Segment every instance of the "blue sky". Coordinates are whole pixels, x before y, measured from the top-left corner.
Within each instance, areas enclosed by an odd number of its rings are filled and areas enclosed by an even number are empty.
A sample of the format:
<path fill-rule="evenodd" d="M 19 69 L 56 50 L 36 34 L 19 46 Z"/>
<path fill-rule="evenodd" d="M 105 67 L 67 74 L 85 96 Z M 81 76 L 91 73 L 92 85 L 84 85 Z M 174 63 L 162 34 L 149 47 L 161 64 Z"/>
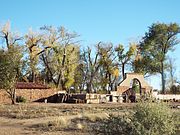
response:
<path fill-rule="evenodd" d="M 4 24 L 8 19 L 11 23 L 11 25 L 13 30 L 17 30 L 23 33 L 27 32 L 30 27 L 37 31 L 40 26 L 47 25 L 64 26 L 71 31 L 75 31 L 82 36 L 79 37 L 82 41 L 80 45 L 85 46 L 94 44 L 100 41 L 111 42 L 115 45 L 119 43 L 123 44 L 127 47 L 129 42 L 138 41 L 144 34 L 148 29 L 151 24 L 157 22 L 162 22 L 166 23 L 175 22 L 180 24 L 180 0 L 0 0 L 0 24 Z M 180 68 L 178 68 L 179 63 L 180 65 L 180 57 L 178 54 L 180 51 L 180 44 L 176 49 L 171 57 L 175 58 L 175 61 L 177 68 L 177 73 L 180 77 Z M 152 77 L 149 81 L 155 88 L 159 88 L 160 81 L 159 83 L 160 78 L 156 77 Z"/>

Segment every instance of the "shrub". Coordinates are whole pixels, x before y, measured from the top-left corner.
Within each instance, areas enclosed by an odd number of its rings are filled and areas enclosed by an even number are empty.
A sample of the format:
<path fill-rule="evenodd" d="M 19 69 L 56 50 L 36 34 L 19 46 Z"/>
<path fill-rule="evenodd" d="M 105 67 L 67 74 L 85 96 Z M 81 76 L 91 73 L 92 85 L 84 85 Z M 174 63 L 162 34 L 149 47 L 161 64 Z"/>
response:
<path fill-rule="evenodd" d="M 16 102 L 21 103 L 25 103 L 26 101 L 26 99 L 22 96 L 17 96 L 16 98 Z"/>
<path fill-rule="evenodd" d="M 146 102 L 144 103 L 139 103 L 135 109 L 135 112 L 132 118 L 133 124 L 136 127 L 135 130 L 137 133 L 151 135 L 162 135 L 160 134 L 167 135 L 165 134 L 169 135 L 175 132 L 175 121 L 173 117 L 173 113 L 167 104 L 163 103 L 154 103 Z"/>
<path fill-rule="evenodd" d="M 94 128 L 94 132 L 95 130 L 96 134 L 114 135 L 130 135 L 130 131 L 134 130 L 132 129 L 132 125 L 129 119 L 125 116 L 120 116 L 110 115 L 108 119 L 104 119 L 103 122 L 102 120 L 98 126 L 96 125 Z"/>
<path fill-rule="evenodd" d="M 172 111 L 170 109 L 167 104 L 163 103 L 162 103 L 161 103 L 141 102 L 143 103 L 138 103 L 138 105 L 134 108 L 132 113 L 128 115 L 120 116 L 121 115 L 113 116 L 115 115 L 110 115 L 108 119 L 104 120 L 96 129 L 96 132 L 100 134 L 111 135 L 116 135 L 118 134 L 125 135 L 169 135 L 175 133 L 175 125 Z"/>

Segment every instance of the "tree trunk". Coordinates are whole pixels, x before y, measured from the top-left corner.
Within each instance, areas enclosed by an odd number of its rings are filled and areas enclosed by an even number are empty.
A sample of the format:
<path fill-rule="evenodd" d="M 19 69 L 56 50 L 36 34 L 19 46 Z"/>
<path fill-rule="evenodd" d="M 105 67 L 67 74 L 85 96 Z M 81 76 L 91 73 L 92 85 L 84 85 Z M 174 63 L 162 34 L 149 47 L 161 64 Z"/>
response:
<path fill-rule="evenodd" d="M 111 74 L 109 72 L 109 85 L 110 89 L 108 90 L 112 91 L 113 90 L 113 86 L 111 78 Z"/>
<path fill-rule="evenodd" d="M 50 75 L 50 77 L 54 84 L 57 85 L 57 83 L 53 77 L 53 73 L 52 72 L 46 59 L 44 55 L 42 53 L 41 57 L 42 55 L 43 61 Z"/>
<path fill-rule="evenodd" d="M 87 93 L 91 93 L 92 91 L 92 79 L 90 77 L 90 80 L 88 84 L 87 85 Z"/>
<path fill-rule="evenodd" d="M 12 91 L 11 100 L 12 104 L 16 104 L 16 90 L 14 88 Z"/>
<path fill-rule="evenodd" d="M 65 68 L 66 54 L 66 49 L 64 46 L 63 55 L 62 64 L 62 68 L 58 77 L 57 84 L 57 88 L 61 88 L 62 90 L 66 90 L 65 81 L 65 72 L 64 74 Z"/>
<path fill-rule="evenodd" d="M 125 68 L 125 64 L 123 62 L 122 65 L 122 71 L 123 81 L 125 78 L 125 70 L 124 72 Z"/>
<path fill-rule="evenodd" d="M 35 73 L 36 72 L 32 71 L 32 82 L 35 83 Z"/>
<path fill-rule="evenodd" d="M 16 104 L 16 100 L 15 99 L 11 99 L 11 103 L 14 104 Z"/>
<path fill-rule="evenodd" d="M 164 73 L 164 64 L 165 63 L 161 62 L 161 74 L 162 88 L 162 94 L 165 94 L 165 81 L 164 76 L 165 78 Z"/>
<path fill-rule="evenodd" d="M 56 87 L 57 88 L 61 88 L 63 90 L 61 86 L 62 86 L 61 79 L 60 81 L 61 76 L 61 72 L 58 76 Z"/>

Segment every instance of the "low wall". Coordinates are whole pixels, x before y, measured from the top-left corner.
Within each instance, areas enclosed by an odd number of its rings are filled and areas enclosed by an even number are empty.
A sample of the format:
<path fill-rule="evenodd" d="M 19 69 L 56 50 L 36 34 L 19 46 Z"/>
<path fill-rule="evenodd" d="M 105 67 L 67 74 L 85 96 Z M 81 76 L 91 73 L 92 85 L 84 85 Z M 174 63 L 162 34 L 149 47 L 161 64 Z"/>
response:
<path fill-rule="evenodd" d="M 53 95 L 57 93 L 57 90 L 55 89 L 16 89 L 16 96 L 23 96 L 28 102 L 32 102 L 37 100 L 39 99 L 46 98 Z M 11 103 L 11 101 L 8 95 L 4 90 L 0 90 L 0 103 Z"/>
<path fill-rule="evenodd" d="M 176 94 L 156 94 L 158 95 L 153 95 L 154 98 L 160 100 L 180 100 L 180 94 L 174 95 Z"/>

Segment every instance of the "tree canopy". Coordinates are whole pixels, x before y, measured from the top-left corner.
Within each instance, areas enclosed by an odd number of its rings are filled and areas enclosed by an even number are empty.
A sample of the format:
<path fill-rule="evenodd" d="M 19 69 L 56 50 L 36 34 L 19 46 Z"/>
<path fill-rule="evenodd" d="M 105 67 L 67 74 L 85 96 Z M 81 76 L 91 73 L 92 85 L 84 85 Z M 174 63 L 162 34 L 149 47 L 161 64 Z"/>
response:
<path fill-rule="evenodd" d="M 174 77 L 172 66 L 174 64 L 167 61 L 168 52 L 173 50 L 175 45 L 179 43 L 177 35 L 180 31 L 179 25 L 175 23 L 166 24 L 164 23 L 155 23 L 151 25 L 139 43 L 129 43 L 129 47 L 126 48 L 121 44 L 116 45 L 110 42 L 105 42 L 101 41 L 92 46 L 83 47 L 79 40 L 79 36 L 76 32 L 70 31 L 63 27 L 45 26 L 41 27 L 37 32 L 30 29 L 28 32 L 21 36 L 10 29 L 10 23 L 8 22 L 0 28 L 0 34 L 1 43 L 0 70 L 0 75 L 1 77 L 0 86 L 5 89 L 9 89 L 14 88 L 14 84 L 18 81 L 32 82 L 37 83 L 44 83 L 52 87 L 69 92 L 101 92 L 106 93 L 110 91 L 115 90 L 120 81 L 125 78 L 125 72 L 139 72 L 150 75 L 158 73 L 161 74 L 162 82 L 162 90 L 165 91 L 165 72 L 172 70 L 171 71 L 171 78 Z"/>
<path fill-rule="evenodd" d="M 180 28 L 178 24 L 174 23 L 167 24 L 163 23 L 154 23 L 149 27 L 149 31 L 145 33 L 145 35 L 139 45 L 140 49 L 140 52 L 142 57 L 141 62 L 137 64 L 136 71 L 142 71 L 146 73 L 152 74 L 155 73 L 159 73 L 161 74 L 162 84 L 162 90 L 164 94 L 165 88 L 165 70 L 167 69 L 168 65 L 168 63 L 166 63 L 167 58 L 167 54 L 168 52 L 173 50 L 175 45 L 176 45 L 180 42 L 177 39 L 177 35 L 180 31 Z"/>

